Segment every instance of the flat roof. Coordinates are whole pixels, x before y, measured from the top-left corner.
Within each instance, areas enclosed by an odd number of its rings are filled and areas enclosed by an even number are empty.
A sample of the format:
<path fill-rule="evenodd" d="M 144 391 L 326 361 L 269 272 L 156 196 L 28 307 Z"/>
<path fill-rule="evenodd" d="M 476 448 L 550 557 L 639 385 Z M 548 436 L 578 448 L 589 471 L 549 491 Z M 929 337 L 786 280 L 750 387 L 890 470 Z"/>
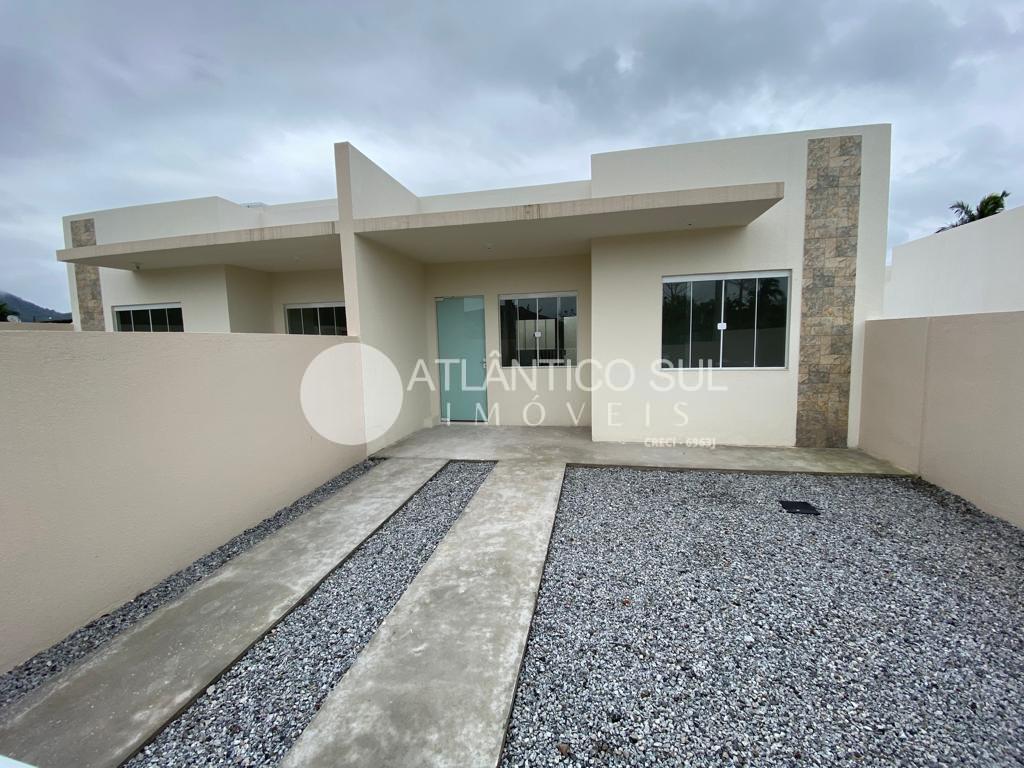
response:
<path fill-rule="evenodd" d="M 288 271 L 341 268 L 340 247 L 335 220 L 304 224 L 297 224 L 186 235 L 67 248 L 57 251 L 58 261 L 131 270 L 203 266 L 224 264 L 266 271 Z"/>
<path fill-rule="evenodd" d="M 784 182 L 770 182 L 581 199 L 567 201 L 354 219 L 355 235 L 379 242 L 422 261 L 433 262 L 570 255 L 588 252 L 591 239 L 597 238 L 715 227 L 745 226 L 784 198 Z"/>
<path fill-rule="evenodd" d="M 784 198 L 784 183 L 780 181 L 516 205 L 429 212 L 354 219 L 355 235 L 379 242 L 423 262 L 442 262 L 579 255 L 588 252 L 594 238 L 747 225 Z M 335 220 L 185 235 L 67 248 L 56 252 L 60 261 L 123 269 L 156 269 L 225 264 L 267 271 L 286 271 L 339 268 L 340 264 L 338 225 Z"/>

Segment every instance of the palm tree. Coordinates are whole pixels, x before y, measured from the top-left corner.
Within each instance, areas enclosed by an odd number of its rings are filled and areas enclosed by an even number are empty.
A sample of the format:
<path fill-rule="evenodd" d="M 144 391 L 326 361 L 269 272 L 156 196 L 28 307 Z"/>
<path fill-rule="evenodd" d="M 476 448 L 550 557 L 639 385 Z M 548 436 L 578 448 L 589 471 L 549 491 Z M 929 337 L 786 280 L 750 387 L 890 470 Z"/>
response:
<path fill-rule="evenodd" d="M 12 315 L 17 316 L 20 314 L 16 311 L 11 309 L 3 302 L 0 302 L 0 322 L 4 322 L 7 321 L 8 317 Z"/>
<path fill-rule="evenodd" d="M 956 221 L 936 231 L 941 232 L 1002 212 L 1005 207 L 1005 199 L 1011 194 L 1005 190 L 1001 193 L 991 193 L 980 200 L 977 207 L 973 208 L 963 201 L 956 201 L 950 208 L 956 215 Z"/>

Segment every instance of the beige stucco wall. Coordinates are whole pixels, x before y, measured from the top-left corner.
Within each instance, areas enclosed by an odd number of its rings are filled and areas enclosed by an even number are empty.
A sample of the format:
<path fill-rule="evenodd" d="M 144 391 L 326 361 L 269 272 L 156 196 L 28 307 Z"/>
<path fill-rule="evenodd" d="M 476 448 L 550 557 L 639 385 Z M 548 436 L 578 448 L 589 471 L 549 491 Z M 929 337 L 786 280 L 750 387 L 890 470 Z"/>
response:
<path fill-rule="evenodd" d="M 626 359 L 641 373 L 634 391 L 623 393 L 594 389 L 594 439 L 638 441 L 647 438 L 712 438 L 722 444 L 793 445 L 795 438 L 798 374 L 798 356 L 808 139 L 828 136 L 862 135 L 863 144 L 848 443 L 855 446 L 859 439 L 860 380 L 863 351 L 863 322 L 881 311 L 888 198 L 890 129 L 888 125 L 870 125 L 669 146 L 593 155 L 592 162 L 592 193 L 598 196 L 782 180 L 786 197 L 747 227 L 594 241 L 592 248 L 593 353 L 598 360 Z M 660 357 L 661 277 L 752 270 L 791 270 L 789 368 L 785 371 L 723 371 L 713 374 L 714 385 L 728 387 L 728 392 L 698 391 L 651 393 L 650 364 Z M 685 401 L 686 425 L 672 408 Z M 682 374 L 686 387 L 695 387 L 696 374 Z M 645 403 L 651 406 L 649 426 Z"/>
<path fill-rule="evenodd" d="M 897 321 L 868 321 L 866 332 L 860 447 L 865 451 L 915 473 L 919 470 L 924 409 L 924 385 L 926 373 L 926 352 L 929 321 L 926 317 Z"/>
<path fill-rule="evenodd" d="M 583 199 L 591 197 L 590 180 L 582 180 L 559 183 L 496 189 L 418 197 L 418 207 L 419 212 L 433 212 L 554 202 Z"/>
<path fill-rule="evenodd" d="M 74 326 L 69 323 L 20 322 L 0 322 L 0 330 L 9 331 L 15 330 L 68 331 L 74 331 Z"/>
<path fill-rule="evenodd" d="M 259 225 L 259 209 L 248 208 L 219 197 L 206 197 L 185 200 L 148 204 L 75 214 L 63 217 L 63 223 L 66 247 L 71 247 L 70 221 L 92 217 L 95 223 L 96 242 L 100 244 L 141 240 L 153 238 L 229 230 L 243 229 Z"/>
<path fill-rule="evenodd" d="M 591 351 L 590 324 L 590 256 L 585 254 L 576 257 L 543 259 L 523 259 L 426 265 L 425 338 L 428 360 L 436 361 L 438 345 L 435 298 L 449 296 L 483 296 L 485 304 L 485 343 L 488 360 L 496 359 L 500 366 L 499 295 L 562 292 L 577 294 L 577 341 L 580 359 L 589 358 Z M 516 381 L 515 389 L 505 388 L 492 370 L 487 393 L 491 422 L 504 425 L 541 424 L 548 426 L 585 426 L 590 424 L 590 396 L 585 388 L 589 381 L 589 369 L 551 368 L 522 370 L 518 373 L 506 368 L 503 373 L 507 381 Z M 436 423 L 440 418 L 440 392 L 430 394 L 430 413 Z M 543 410 L 533 405 L 524 420 L 524 408 L 531 403 L 539 403 Z M 439 374 L 432 365 L 431 372 L 436 378 Z M 577 386 L 577 374 L 584 387 Z"/>
<path fill-rule="evenodd" d="M 190 268 L 134 271 L 105 268 L 100 269 L 107 329 L 114 330 L 112 311 L 114 306 L 166 303 L 181 303 L 186 332 L 285 333 L 284 307 L 288 304 L 345 301 L 340 262 L 337 270 L 267 272 L 228 265 Z"/>
<path fill-rule="evenodd" d="M 181 303 L 185 332 L 228 333 L 231 329 L 228 305 L 226 268 L 222 266 L 143 271 L 134 271 L 106 268 L 101 268 L 100 272 L 106 327 L 111 332 L 114 328 L 112 306 L 166 303 Z"/>
<path fill-rule="evenodd" d="M 74 214 L 63 217 L 65 247 L 71 247 L 70 221 L 88 218 L 94 219 L 96 240 L 100 244 L 136 241 L 156 238 L 335 220 L 337 216 L 337 200 L 325 199 L 273 205 L 244 205 L 219 197 L 211 197 L 147 204 Z"/>
<path fill-rule="evenodd" d="M 120 334 L 92 333 L 0 333 L 0 370 L 32 370 L 32 376 L 5 380 L 0 417 L 6 437 L 0 448 L 0 670 L 6 670 L 100 614 L 134 596 L 364 457 L 365 449 L 340 447 L 325 440 L 307 425 L 299 404 L 299 385 L 306 366 L 320 351 L 347 340 L 329 337 L 234 334 Z"/>
<path fill-rule="evenodd" d="M 361 341 L 383 352 L 395 366 L 404 385 L 413 379 L 418 361 L 426 357 L 427 347 L 423 324 L 426 300 L 424 265 L 379 244 L 356 237 L 354 249 L 360 312 Z M 428 388 L 421 385 L 405 392 L 401 410 L 393 425 L 384 436 L 369 442 L 370 451 L 376 450 L 430 424 L 430 394 Z M 365 391 L 376 391 L 378 384 L 367 377 L 363 382 Z"/>
<path fill-rule="evenodd" d="M 923 478 L 963 496 L 988 512 L 1024 527 L 1024 472 L 1024 448 L 1020 442 L 1024 431 L 1024 355 L 1020 354 L 1020 339 L 1024 337 L 1024 312 L 1014 312 L 869 321 L 862 427 L 862 446 L 869 452 L 920 474 Z"/>
<path fill-rule="evenodd" d="M 270 273 L 242 268 L 230 265 L 225 267 L 225 278 L 230 330 L 234 333 L 268 333 L 273 332 Z"/>
<path fill-rule="evenodd" d="M 419 201 L 416 195 L 387 173 L 348 142 L 335 144 L 335 154 L 338 189 L 339 219 L 372 217 L 376 216 L 415 213 L 419 211 Z"/>
<path fill-rule="evenodd" d="M 404 385 L 412 380 L 418 361 L 426 357 L 427 347 L 423 324 L 426 291 L 424 265 L 385 246 L 355 235 L 353 221 L 356 217 L 415 212 L 418 206 L 416 197 L 347 142 L 334 145 L 338 196 L 338 226 L 348 329 L 350 334 L 359 335 L 362 342 L 383 352 L 394 364 Z M 369 451 L 374 451 L 430 424 L 430 392 L 425 386 L 418 386 L 405 393 L 401 410 L 393 425 L 382 437 L 369 441 Z M 363 391 L 375 391 L 379 385 L 364 371 Z"/>
<path fill-rule="evenodd" d="M 661 357 L 662 276 L 758 270 L 792 270 L 792 281 L 798 285 L 803 250 L 793 254 L 785 245 L 784 223 L 778 219 L 741 228 L 696 231 L 691 233 L 608 239 L 593 243 L 593 356 L 605 365 L 618 358 L 636 367 L 636 384 L 625 393 L 595 382 L 593 439 L 638 442 L 647 438 L 714 439 L 716 443 L 738 445 L 792 445 L 795 439 L 799 298 L 791 298 L 787 370 L 773 370 L 653 373 L 650 365 Z M 615 368 L 611 385 L 622 384 L 622 369 Z M 777 247 L 764 248 L 766 241 Z"/>
<path fill-rule="evenodd" d="M 344 303 L 345 297 L 340 262 L 337 270 L 320 270 L 270 273 L 270 299 L 273 327 L 275 333 L 284 333 L 286 329 L 285 322 L 285 306 L 291 304 L 334 302 Z"/>
<path fill-rule="evenodd" d="M 1024 278 L 1024 205 L 973 223 L 911 241 L 893 249 L 892 263 L 887 272 L 884 294 L 883 316 L 891 318 L 1015 311 L 1024 310 L 1024 295 L 1020 288 Z"/>

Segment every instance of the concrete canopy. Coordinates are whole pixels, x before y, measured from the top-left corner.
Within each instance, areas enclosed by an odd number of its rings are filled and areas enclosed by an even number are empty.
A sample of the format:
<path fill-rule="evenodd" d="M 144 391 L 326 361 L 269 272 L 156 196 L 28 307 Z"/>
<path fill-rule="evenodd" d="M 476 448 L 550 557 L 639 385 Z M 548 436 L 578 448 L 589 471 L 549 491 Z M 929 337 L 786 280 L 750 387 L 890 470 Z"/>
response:
<path fill-rule="evenodd" d="M 130 270 L 139 269 L 144 270 L 202 266 L 223 264 L 270 272 L 284 272 L 306 270 L 341 269 L 340 245 L 335 221 L 307 223 L 168 237 L 76 247 L 57 251 L 58 259 L 63 262 Z"/>
<path fill-rule="evenodd" d="M 591 239 L 648 233 L 683 231 L 692 228 L 735 227 L 748 225 L 784 197 L 783 181 L 625 195 L 526 205 L 518 205 L 354 219 L 355 235 L 379 242 L 423 262 L 443 262 L 574 255 L 589 252 Z"/>

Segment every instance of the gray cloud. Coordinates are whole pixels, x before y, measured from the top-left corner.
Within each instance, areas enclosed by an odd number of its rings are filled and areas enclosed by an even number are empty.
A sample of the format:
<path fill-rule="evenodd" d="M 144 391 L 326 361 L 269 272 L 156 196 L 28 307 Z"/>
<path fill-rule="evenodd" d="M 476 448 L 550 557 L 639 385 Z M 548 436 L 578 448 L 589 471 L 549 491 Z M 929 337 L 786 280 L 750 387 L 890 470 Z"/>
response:
<path fill-rule="evenodd" d="M 67 306 L 66 280 L 52 253 L 61 246 L 60 218 L 64 213 L 215 193 L 232 199 L 277 202 L 334 195 L 331 143 L 348 138 L 421 194 L 585 177 L 591 152 L 633 146 L 867 122 L 894 123 L 891 244 L 929 232 L 945 220 L 945 207 L 954 198 L 974 199 L 1004 186 L 1024 198 L 1024 135 L 1017 74 L 1024 69 L 1024 4 L 1017 2 L 972 6 L 916 0 L 900 2 L 622 2 L 508 4 L 351 2 L 139 3 L 66 4 L 42 1 L 0 4 L 0 104 L 0 287 L 61 309 Z"/>

